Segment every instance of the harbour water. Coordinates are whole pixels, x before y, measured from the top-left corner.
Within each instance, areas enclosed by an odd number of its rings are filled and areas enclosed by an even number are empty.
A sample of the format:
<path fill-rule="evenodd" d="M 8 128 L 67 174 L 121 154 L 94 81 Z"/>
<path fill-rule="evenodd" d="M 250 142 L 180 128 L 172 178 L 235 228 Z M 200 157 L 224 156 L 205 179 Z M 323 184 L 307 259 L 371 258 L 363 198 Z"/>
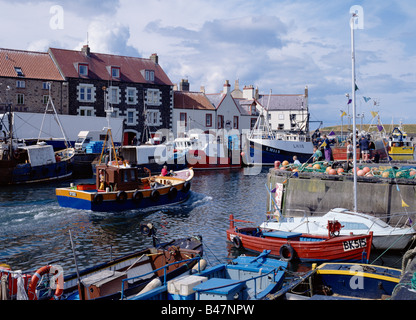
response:
<path fill-rule="evenodd" d="M 55 188 L 68 185 L 72 180 L 52 184 L 40 185 L 4 187 L 0 189 L 0 263 L 7 263 L 14 270 L 35 270 L 44 265 L 53 262 L 62 266 L 66 274 L 76 271 L 70 241 L 69 230 L 72 234 L 79 268 L 85 268 L 152 245 L 151 239 L 141 234 L 139 229 L 141 223 L 152 222 L 156 228 L 158 237 L 162 242 L 179 237 L 191 235 L 202 235 L 204 245 L 204 256 L 210 265 L 225 262 L 243 252 L 238 251 L 226 242 L 226 230 L 229 225 L 229 216 L 232 212 L 237 219 L 253 221 L 257 226 L 264 220 L 266 211 L 267 191 L 265 184 L 269 168 L 264 167 L 259 174 L 247 175 L 243 169 L 212 171 L 196 171 L 192 185 L 190 198 L 185 202 L 178 205 L 160 208 L 156 210 L 101 213 L 64 208 L 58 205 L 55 194 Z M 401 253 L 387 253 L 375 263 L 382 264 L 397 268 L 401 268 Z M 380 256 L 380 251 L 371 255 L 370 262 Z M 73 182 L 92 182 L 91 178 Z"/>

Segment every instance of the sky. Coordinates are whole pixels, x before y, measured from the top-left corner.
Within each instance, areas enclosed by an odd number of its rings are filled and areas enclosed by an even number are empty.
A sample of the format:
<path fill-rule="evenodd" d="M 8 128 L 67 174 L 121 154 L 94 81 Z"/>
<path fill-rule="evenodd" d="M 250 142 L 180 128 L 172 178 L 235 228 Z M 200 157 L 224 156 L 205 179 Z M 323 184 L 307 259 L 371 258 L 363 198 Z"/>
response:
<path fill-rule="evenodd" d="M 115 54 L 148 58 L 153 52 L 158 54 L 160 64 L 173 83 L 179 83 L 181 79 L 188 79 L 191 91 L 199 91 L 203 85 L 207 93 L 221 92 L 225 80 L 229 80 L 233 90 L 235 80 L 239 79 L 240 87 L 253 84 L 263 94 L 303 94 L 306 85 L 309 90 L 309 110 L 312 121 L 323 121 L 323 126 L 349 123 L 347 116 L 341 117 L 343 111 L 353 113 L 346 94 L 352 94 L 352 80 L 350 12 L 352 7 L 360 14 L 355 32 L 356 90 L 357 117 L 357 123 L 377 123 L 371 112 L 378 112 L 382 123 L 416 123 L 416 90 L 416 6 L 412 0 L 325 1 L 311 0 L 226 0 L 142 0 L 36 1 L 22 0 L 8 1 L 0 0 L 0 48 L 45 51 L 50 47 L 78 50 L 88 42 L 92 52 Z M 310 127 L 317 126 L 318 122 L 313 122 Z"/>

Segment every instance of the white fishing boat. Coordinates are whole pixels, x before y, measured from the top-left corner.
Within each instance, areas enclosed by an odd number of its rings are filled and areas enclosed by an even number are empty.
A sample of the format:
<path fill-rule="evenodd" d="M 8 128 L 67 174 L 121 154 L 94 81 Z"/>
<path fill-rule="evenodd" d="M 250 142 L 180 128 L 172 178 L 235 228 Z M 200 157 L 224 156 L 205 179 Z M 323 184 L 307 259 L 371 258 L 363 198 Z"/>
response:
<path fill-rule="evenodd" d="M 336 208 L 331 210 L 323 216 L 295 217 L 280 218 L 279 221 L 275 220 L 264 221 L 260 226 L 261 229 L 268 230 L 304 233 L 320 235 L 326 235 L 331 231 L 327 229 L 328 221 L 338 221 L 342 227 L 338 235 L 348 235 L 352 234 L 356 235 L 373 233 L 373 245 L 375 249 L 382 250 L 388 249 L 397 250 L 401 250 L 405 248 L 416 234 L 416 231 L 410 227 L 397 227 L 391 226 L 379 218 L 366 214 L 352 211 L 342 208 Z"/>

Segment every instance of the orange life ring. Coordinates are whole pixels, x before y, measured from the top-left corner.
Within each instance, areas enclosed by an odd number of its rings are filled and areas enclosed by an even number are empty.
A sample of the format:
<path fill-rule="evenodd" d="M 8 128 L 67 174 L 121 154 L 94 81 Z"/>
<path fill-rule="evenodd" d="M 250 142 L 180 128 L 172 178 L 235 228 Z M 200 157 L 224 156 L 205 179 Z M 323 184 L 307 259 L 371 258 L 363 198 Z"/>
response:
<path fill-rule="evenodd" d="M 42 267 L 36 271 L 36 273 L 32 276 L 29 287 L 28 288 L 28 296 L 29 300 L 38 300 L 38 298 L 36 294 L 36 289 L 38 282 L 42 277 L 44 275 L 50 272 L 51 265 L 47 265 Z M 50 299 L 53 300 L 59 300 L 59 299 L 63 293 L 63 288 L 60 288 L 59 283 L 58 281 L 54 296 Z"/>

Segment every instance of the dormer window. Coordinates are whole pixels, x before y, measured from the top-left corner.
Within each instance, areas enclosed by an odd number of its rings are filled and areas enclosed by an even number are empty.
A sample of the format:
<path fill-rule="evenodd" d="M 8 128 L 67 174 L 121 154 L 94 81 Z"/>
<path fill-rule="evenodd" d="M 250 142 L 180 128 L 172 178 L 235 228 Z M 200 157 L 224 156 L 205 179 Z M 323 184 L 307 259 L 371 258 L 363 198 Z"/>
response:
<path fill-rule="evenodd" d="M 88 76 L 88 64 L 84 64 L 80 63 L 78 65 L 78 71 L 79 75 L 86 76 Z"/>
<path fill-rule="evenodd" d="M 114 78 L 119 78 L 120 76 L 120 68 L 118 67 L 111 67 L 111 76 Z"/>
<path fill-rule="evenodd" d="M 148 81 L 153 82 L 155 78 L 155 75 L 153 70 L 141 70 L 142 74 L 146 81 Z"/>
<path fill-rule="evenodd" d="M 19 67 L 14 67 L 15 71 L 17 75 L 17 76 L 21 77 L 25 76 L 24 75 L 21 68 Z"/>

